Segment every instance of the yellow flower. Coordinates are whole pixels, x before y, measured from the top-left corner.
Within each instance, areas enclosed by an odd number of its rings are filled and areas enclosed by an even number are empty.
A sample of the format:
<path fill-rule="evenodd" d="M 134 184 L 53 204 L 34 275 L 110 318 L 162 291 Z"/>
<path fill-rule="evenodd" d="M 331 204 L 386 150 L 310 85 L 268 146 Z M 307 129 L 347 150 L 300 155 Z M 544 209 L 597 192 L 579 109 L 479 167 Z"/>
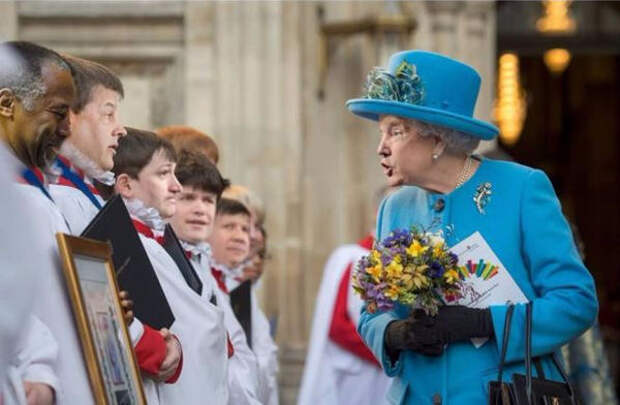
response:
<path fill-rule="evenodd" d="M 381 254 L 379 251 L 375 250 L 374 249 L 371 253 L 371 256 L 375 261 L 380 262 Z"/>
<path fill-rule="evenodd" d="M 399 262 L 398 258 L 394 258 L 386 268 L 387 277 L 390 278 L 395 278 L 401 276 L 403 271 L 403 266 Z"/>
<path fill-rule="evenodd" d="M 426 265 L 421 265 L 416 267 L 415 269 L 415 273 L 419 275 L 423 275 L 428 268 L 428 265 L 424 264 Z"/>
<path fill-rule="evenodd" d="M 418 288 L 421 288 L 427 285 L 428 283 L 428 279 L 426 276 L 422 275 L 416 275 L 413 277 L 413 281 L 414 285 Z"/>
<path fill-rule="evenodd" d="M 397 299 L 400 293 L 401 292 L 399 287 L 395 285 L 391 285 L 388 290 L 384 292 L 384 294 L 385 296 L 394 300 Z"/>
<path fill-rule="evenodd" d="M 444 277 L 447 282 L 451 284 L 458 280 L 458 274 L 454 269 L 450 269 L 452 270 L 449 270 L 444 273 Z"/>
<path fill-rule="evenodd" d="M 428 250 L 428 246 L 422 246 L 418 240 L 414 238 L 414 240 L 411 244 L 407 249 L 407 253 L 413 257 L 417 257 L 421 254 L 422 254 Z"/>
<path fill-rule="evenodd" d="M 382 271 L 382 269 L 381 264 L 374 265 L 376 266 L 366 268 L 366 273 L 369 274 L 378 284 Z"/>
<path fill-rule="evenodd" d="M 414 285 L 413 278 L 413 276 L 409 274 L 404 274 L 401 279 L 403 284 L 404 289 L 408 291 L 409 290 L 413 289 Z"/>
<path fill-rule="evenodd" d="M 433 248 L 433 257 L 437 258 L 443 255 L 443 242 L 440 243 L 436 244 Z"/>

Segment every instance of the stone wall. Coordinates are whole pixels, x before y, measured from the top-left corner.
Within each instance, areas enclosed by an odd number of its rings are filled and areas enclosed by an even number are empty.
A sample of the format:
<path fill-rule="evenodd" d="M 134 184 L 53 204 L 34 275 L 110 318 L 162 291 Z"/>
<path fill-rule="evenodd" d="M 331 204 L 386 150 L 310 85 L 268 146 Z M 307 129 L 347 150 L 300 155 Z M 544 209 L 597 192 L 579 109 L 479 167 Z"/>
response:
<path fill-rule="evenodd" d="M 388 55 L 402 47 L 432 50 L 460 58 L 478 69 L 484 79 L 476 112 L 478 118 L 489 119 L 494 91 L 495 47 L 495 11 L 493 2 L 369 2 L 365 1 L 313 2 L 225 2 L 121 1 L 56 2 L 6 1 L 0 2 L 0 37 L 34 41 L 53 48 L 107 64 L 121 75 L 127 91 L 121 111 L 127 125 L 148 128 L 171 124 L 188 124 L 203 130 L 215 138 L 221 150 L 221 171 L 235 182 L 251 186 L 265 200 L 271 259 L 260 290 L 264 308 L 269 317 L 277 317 L 277 340 L 280 346 L 282 404 L 294 404 L 322 268 L 329 253 L 340 244 L 354 241 L 373 228 L 372 195 L 383 181 L 375 151 L 378 140 L 376 125 L 353 117 L 343 106 L 346 100 L 360 95 L 366 73 L 374 66 L 384 64 Z M 355 21 L 367 16 L 400 13 L 416 19 L 418 28 L 398 43 L 366 33 L 328 40 L 324 82 L 321 75 L 320 23 Z"/>

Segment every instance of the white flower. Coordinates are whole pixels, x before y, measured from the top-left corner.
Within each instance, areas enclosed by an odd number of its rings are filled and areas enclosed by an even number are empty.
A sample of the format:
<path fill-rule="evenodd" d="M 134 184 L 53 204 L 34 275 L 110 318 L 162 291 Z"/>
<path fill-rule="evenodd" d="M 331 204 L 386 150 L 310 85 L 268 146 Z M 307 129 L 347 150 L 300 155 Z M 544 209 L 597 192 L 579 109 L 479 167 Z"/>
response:
<path fill-rule="evenodd" d="M 425 234 L 425 238 L 428 239 L 429 243 L 432 247 L 445 244 L 445 242 L 443 238 L 440 233 L 432 233 L 428 232 Z"/>

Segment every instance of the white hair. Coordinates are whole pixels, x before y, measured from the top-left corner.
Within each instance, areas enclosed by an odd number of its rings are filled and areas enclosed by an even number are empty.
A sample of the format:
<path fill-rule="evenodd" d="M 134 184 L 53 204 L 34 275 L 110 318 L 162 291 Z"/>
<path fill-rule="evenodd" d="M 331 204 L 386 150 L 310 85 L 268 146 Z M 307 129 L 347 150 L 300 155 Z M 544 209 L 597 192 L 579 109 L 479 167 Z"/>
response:
<path fill-rule="evenodd" d="M 16 97 L 22 104 L 26 111 L 32 111 L 38 98 L 46 94 L 47 89 L 41 74 L 41 68 L 44 63 L 53 63 L 62 69 L 71 70 L 62 58 L 52 51 L 46 49 L 33 44 L 18 42 L 7 42 L 5 43 L 0 43 L 0 88 L 7 88 L 13 91 Z"/>
<path fill-rule="evenodd" d="M 480 142 L 479 138 L 473 136 L 457 130 L 416 120 L 409 119 L 408 121 L 410 125 L 418 129 L 418 134 L 422 137 L 429 137 L 433 136 L 437 137 L 446 143 L 446 149 L 456 152 L 462 152 L 469 155 L 477 148 Z"/>

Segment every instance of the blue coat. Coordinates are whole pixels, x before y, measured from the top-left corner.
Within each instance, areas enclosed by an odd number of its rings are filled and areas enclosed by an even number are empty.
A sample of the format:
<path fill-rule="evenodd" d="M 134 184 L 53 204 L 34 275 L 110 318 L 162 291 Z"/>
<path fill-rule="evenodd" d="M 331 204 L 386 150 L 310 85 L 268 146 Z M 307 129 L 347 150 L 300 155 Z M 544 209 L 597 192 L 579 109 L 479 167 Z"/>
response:
<path fill-rule="evenodd" d="M 447 244 L 451 246 L 479 231 L 527 297 L 534 302 L 532 348 L 534 356 L 552 353 L 590 327 L 596 318 L 598 307 L 593 279 L 579 257 L 568 225 L 548 177 L 541 171 L 513 163 L 483 159 L 477 171 L 464 185 L 448 194 L 430 193 L 416 187 L 404 187 L 386 198 L 378 211 L 377 236 L 379 241 L 396 229 L 407 229 L 412 225 L 429 226 L 434 220 L 437 225 L 432 230 L 443 229 Z M 411 351 L 403 351 L 395 363 L 391 362 L 384 349 L 384 333 L 389 321 L 408 317 L 410 309 L 402 306 L 388 312 L 370 314 L 363 310 L 358 330 L 362 337 L 380 361 L 386 373 L 395 378 L 387 397 L 390 404 L 431 404 L 434 397 L 441 397 L 443 405 L 487 404 L 488 382 L 496 377 L 506 306 L 491 306 L 494 330 L 500 341 L 492 339 L 477 350 L 470 342 L 451 343 L 440 357 L 427 357 Z M 504 378 L 508 381 L 514 372 L 524 373 L 524 332 L 525 304 L 516 305 L 506 359 L 509 364 Z M 484 182 L 491 183 L 492 196 L 485 208 L 485 214 L 480 213 L 473 200 L 477 187 Z M 559 374 L 547 356 L 542 363 L 547 376 L 559 380 Z M 441 198 L 446 203 L 441 211 L 435 203 Z"/>

